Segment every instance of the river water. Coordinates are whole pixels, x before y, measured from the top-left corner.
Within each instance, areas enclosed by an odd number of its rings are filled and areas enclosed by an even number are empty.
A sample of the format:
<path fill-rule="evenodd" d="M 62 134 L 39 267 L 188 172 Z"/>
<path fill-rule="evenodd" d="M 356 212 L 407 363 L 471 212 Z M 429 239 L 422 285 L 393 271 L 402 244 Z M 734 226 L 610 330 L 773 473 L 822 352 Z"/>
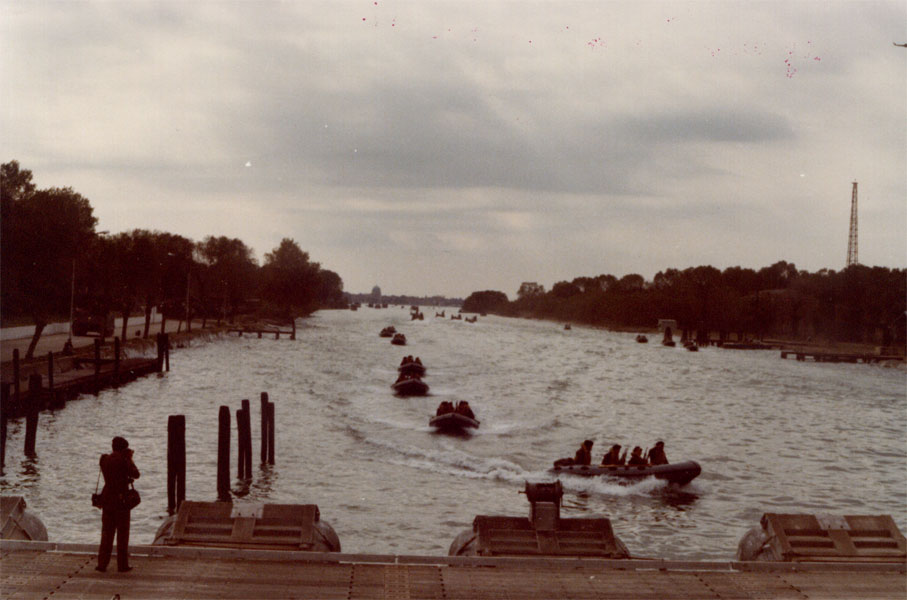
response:
<path fill-rule="evenodd" d="M 121 389 L 78 398 L 59 411 L 41 413 L 36 459 L 22 458 L 23 420 L 11 422 L 2 493 L 24 495 L 29 506 L 46 524 L 51 541 L 93 543 L 99 538 L 100 513 L 89 504 L 98 472 L 97 459 L 116 434 L 129 438 L 142 478 L 136 482 L 144 501 L 133 513 L 132 543 L 150 543 L 166 514 L 166 447 L 168 414 L 184 414 L 187 420 L 187 499 L 216 500 L 217 409 L 226 404 L 233 414 L 245 397 L 253 402 L 253 480 L 232 483 L 237 502 L 315 503 L 337 532 L 344 552 L 446 555 L 450 543 L 478 514 L 528 516 L 524 481 L 553 481 L 546 471 L 556 457 L 571 456 L 584 438 L 594 439 L 596 462 L 611 443 L 646 447 L 663 438 L 670 461 L 697 460 L 704 469 L 699 478 L 679 489 L 651 480 L 624 487 L 607 481 L 564 476 L 563 517 L 607 516 L 632 555 L 684 560 L 732 560 L 740 537 L 766 513 L 891 514 L 903 533 L 907 530 L 907 375 L 902 367 L 802 362 L 780 359 L 778 351 L 740 351 L 705 348 L 696 354 L 656 343 L 636 344 L 633 335 L 532 320 L 480 317 L 477 323 L 433 317 L 434 308 L 423 308 L 425 321 L 410 321 L 408 308 L 362 309 L 358 311 L 323 311 L 299 322 L 297 341 L 230 337 L 173 350 L 170 373 L 146 377 Z M 470 437 L 435 434 L 426 424 L 440 400 L 469 400 L 482 427 Z M 422 357 L 430 397 L 399 398 L 390 393 L 397 366 L 406 353 Z M 259 435 L 258 397 L 265 390 L 276 405 L 276 466 L 257 466 Z M 394 346 L 377 333 L 388 324 L 407 334 L 408 346 Z M 235 476 L 235 420 L 231 472 Z"/>

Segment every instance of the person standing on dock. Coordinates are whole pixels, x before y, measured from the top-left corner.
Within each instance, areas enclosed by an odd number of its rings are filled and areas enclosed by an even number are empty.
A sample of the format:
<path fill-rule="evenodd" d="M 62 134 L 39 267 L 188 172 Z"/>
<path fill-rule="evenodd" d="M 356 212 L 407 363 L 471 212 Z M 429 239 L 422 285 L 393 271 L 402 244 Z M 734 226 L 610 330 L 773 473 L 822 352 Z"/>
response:
<path fill-rule="evenodd" d="M 101 493 L 102 511 L 102 530 L 96 571 L 105 572 L 112 555 L 114 536 L 117 543 L 117 565 L 120 572 L 130 571 L 128 549 L 131 509 L 126 506 L 125 501 L 127 491 L 133 480 L 139 478 L 140 474 L 133 461 L 133 450 L 129 448 L 128 441 L 118 436 L 112 439 L 112 452 L 101 456 L 99 463 L 104 479 L 104 486 Z"/>

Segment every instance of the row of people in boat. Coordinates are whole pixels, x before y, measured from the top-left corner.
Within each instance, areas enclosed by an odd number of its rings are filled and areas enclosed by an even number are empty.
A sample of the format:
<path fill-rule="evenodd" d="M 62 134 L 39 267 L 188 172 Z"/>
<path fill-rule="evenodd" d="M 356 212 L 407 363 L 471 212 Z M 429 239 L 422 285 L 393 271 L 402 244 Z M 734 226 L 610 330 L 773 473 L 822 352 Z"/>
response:
<path fill-rule="evenodd" d="M 669 464 L 664 447 L 664 442 L 659 439 L 652 448 L 647 449 L 644 454 L 641 447 L 635 445 L 628 459 L 626 449 L 621 453 L 621 444 L 614 444 L 602 458 L 601 465 L 606 466 L 639 465 L 655 466 L 660 465 Z"/>
<path fill-rule="evenodd" d="M 653 466 L 669 464 L 664 447 L 664 441 L 658 440 L 653 447 L 645 451 L 639 446 L 634 447 L 628 458 L 626 449 L 621 453 L 622 446 L 618 444 L 612 445 L 608 452 L 603 455 L 600 466 Z M 577 451 L 572 459 L 566 458 L 555 461 L 555 466 L 586 465 L 592 465 L 592 448 L 595 443 L 591 440 L 585 440 Z"/>
<path fill-rule="evenodd" d="M 415 358 L 411 355 L 403 357 L 400 366 L 404 366 L 408 364 L 414 363 L 415 364 L 422 365 L 421 359 L 419 357 L 415 357 Z"/>
<path fill-rule="evenodd" d="M 475 416 L 468 402 L 469 401 L 458 401 L 455 406 L 451 401 L 442 401 L 439 405 L 436 411 L 436 416 L 452 413 L 455 413 L 463 415 L 471 419 L 475 419 Z"/>

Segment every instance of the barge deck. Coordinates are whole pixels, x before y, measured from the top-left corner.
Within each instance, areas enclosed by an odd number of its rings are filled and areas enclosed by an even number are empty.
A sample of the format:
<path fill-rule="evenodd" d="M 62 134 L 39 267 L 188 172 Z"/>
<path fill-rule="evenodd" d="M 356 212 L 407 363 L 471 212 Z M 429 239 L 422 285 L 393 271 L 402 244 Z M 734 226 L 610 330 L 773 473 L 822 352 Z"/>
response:
<path fill-rule="evenodd" d="M 113 597 L 169 599 L 184 598 L 304 598 L 467 599 L 476 600 L 508 598 L 527 600 L 547 598 L 724 599 L 779 598 L 818 599 L 879 599 L 904 598 L 907 591 L 905 563 L 863 564 L 849 563 L 686 562 L 657 560 L 612 560 L 581 558 L 503 558 L 350 554 L 148 546 L 131 547 L 131 573 L 94 571 L 96 545 L 2 540 L 0 544 L 0 595 L 4 598 L 73 598 L 107 600 Z"/>

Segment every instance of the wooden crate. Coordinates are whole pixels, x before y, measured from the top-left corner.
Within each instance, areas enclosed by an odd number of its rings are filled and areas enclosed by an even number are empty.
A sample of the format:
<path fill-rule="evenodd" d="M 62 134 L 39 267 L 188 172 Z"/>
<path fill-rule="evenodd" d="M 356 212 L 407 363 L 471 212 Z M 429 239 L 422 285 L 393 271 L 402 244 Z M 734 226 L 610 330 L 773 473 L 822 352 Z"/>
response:
<path fill-rule="evenodd" d="M 907 561 L 907 543 L 890 515 L 847 516 L 765 513 L 762 518 L 762 525 L 769 536 L 769 542 L 778 560 L 798 562 L 902 562 Z"/>

